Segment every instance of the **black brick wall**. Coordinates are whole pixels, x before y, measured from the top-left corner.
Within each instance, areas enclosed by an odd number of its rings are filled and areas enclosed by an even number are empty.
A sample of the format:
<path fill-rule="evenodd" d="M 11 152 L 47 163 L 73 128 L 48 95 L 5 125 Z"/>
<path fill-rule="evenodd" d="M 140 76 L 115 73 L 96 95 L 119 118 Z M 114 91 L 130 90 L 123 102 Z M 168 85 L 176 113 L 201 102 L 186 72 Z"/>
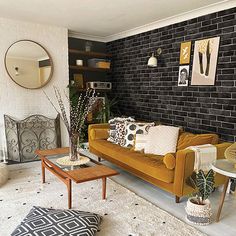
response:
<path fill-rule="evenodd" d="M 223 140 L 236 141 L 236 61 L 236 8 L 233 8 L 186 21 L 122 39 L 107 43 L 107 51 L 113 54 L 113 71 L 108 75 L 113 84 L 113 95 L 119 97 L 119 110 L 126 115 L 134 115 L 137 119 L 148 120 L 161 121 L 162 123 L 182 126 L 187 130 L 195 133 L 212 132 L 218 133 Z M 193 41 L 214 36 L 220 36 L 220 44 L 215 86 L 201 86 L 177 87 L 179 63 L 180 45 L 181 42 L 191 40 L 192 44 L 190 70 L 191 75 L 194 45 Z M 158 68 L 147 68 L 147 61 L 152 52 L 161 47 L 163 51 L 161 56 L 158 60 Z"/>

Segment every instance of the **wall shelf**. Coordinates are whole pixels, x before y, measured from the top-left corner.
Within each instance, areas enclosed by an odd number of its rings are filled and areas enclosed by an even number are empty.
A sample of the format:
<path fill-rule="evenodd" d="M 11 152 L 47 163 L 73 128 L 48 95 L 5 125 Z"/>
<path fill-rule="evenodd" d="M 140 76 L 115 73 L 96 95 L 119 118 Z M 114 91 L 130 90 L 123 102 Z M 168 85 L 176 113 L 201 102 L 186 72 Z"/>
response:
<path fill-rule="evenodd" d="M 74 54 L 86 56 L 90 57 L 101 58 L 108 58 L 113 56 L 110 54 L 104 53 L 94 52 L 90 52 L 79 50 L 73 49 L 69 49 L 69 53 Z"/>
<path fill-rule="evenodd" d="M 70 65 L 69 68 L 74 70 L 83 71 L 87 71 L 102 72 L 109 72 L 110 70 L 111 69 L 99 68 L 90 67 L 82 66 L 78 66 Z"/>

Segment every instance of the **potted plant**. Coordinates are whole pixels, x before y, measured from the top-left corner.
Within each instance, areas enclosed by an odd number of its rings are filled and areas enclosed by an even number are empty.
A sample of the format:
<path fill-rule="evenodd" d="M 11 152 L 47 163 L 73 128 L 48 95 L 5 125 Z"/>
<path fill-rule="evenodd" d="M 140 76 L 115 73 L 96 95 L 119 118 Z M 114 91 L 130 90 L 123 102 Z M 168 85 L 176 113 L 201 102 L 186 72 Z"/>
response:
<path fill-rule="evenodd" d="M 56 107 L 51 100 L 48 95 L 44 92 L 44 93 L 54 108 L 60 115 L 62 120 L 65 125 L 69 135 L 69 143 L 70 147 L 69 160 L 72 161 L 76 161 L 80 159 L 80 156 L 78 150 L 79 139 L 80 139 L 82 135 L 82 131 L 85 123 L 85 120 L 89 112 L 91 111 L 92 107 L 96 100 L 95 90 L 91 89 L 87 89 L 86 91 L 80 93 L 77 97 L 73 96 L 74 100 L 70 95 L 70 99 L 65 93 L 66 99 L 66 103 L 68 103 L 70 112 L 69 117 L 66 111 L 66 107 L 65 103 L 62 98 L 62 96 L 58 88 L 54 87 L 55 94 L 60 110 L 56 108 Z"/>
<path fill-rule="evenodd" d="M 103 123 L 108 123 L 108 122 L 111 118 L 112 117 L 114 116 L 114 112 L 113 114 L 112 109 L 118 102 L 117 98 L 115 97 L 111 99 L 110 100 L 106 94 L 105 95 L 105 102 L 102 109 L 95 114 L 95 119 Z"/>
<path fill-rule="evenodd" d="M 205 175 L 204 171 L 201 170 L 197 173 L 194 172 L 192 176 L 190 178 L 191 186 L 195 188 L 196 191 L 195 196 L 189 198 L 187 202 L 187 205 L 185 209 L 187 214 L 187 220 L 192 223 L 199 225 L 206 225 L 210 224 L 212 214 L 210 200 L 208 199 L 210 194 L 211 194 L 214 189 L 214 173 L 212 169 L 207 173 Z"/>

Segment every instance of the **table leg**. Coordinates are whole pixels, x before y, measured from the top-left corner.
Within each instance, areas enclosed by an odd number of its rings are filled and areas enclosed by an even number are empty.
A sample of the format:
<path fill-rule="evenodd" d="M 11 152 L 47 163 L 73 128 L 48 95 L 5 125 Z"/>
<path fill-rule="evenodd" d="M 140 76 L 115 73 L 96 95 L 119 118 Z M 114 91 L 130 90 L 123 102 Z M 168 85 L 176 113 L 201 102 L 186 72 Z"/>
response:
<path fill-rule="evenodd" d="M 220 222 L 219 221 L 220 216 L 224 201 L 228 185 L 229 181 L 229 177 L 226 177 L 226 182 L 225 182 L 223 191 L 221 196 L 220 203 L 217 214 L 216 221 L 216 222 Z"/>
<path fill-rule="evenodd" d="M 70 179 L 66 180 L 69 181 L 67 183 L 68 197 L 68 208 L 71 209 L 72 205 L 72 189 L 71 180 Z"/>
<path fill-rule="evenodd" d="M 104 178 L 102 178 L 102 199 L 106 199 L 106 177 Z"/>
<path fill-rule="evenodd" d="M 41 163 L 42 171 L 42 183 L 45 183 L 45 168 L 43 164 L 43 162 Z"/>

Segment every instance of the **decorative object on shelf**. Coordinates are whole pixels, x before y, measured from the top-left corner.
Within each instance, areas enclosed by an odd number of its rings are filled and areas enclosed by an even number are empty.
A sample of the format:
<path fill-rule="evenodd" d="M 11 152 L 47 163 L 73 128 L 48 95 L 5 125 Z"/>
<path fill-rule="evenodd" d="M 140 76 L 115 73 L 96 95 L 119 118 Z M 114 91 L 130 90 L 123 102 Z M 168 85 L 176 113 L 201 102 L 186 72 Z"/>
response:
<path fill-rule="evenodd" d="M 38 43 L 30 40 L 21 40 L 12 44 L 8 49 L 5 55 L 5 67 L 8 74 L 13 81 L 20 86 L 29 89 L 36 89 L 40 88 L 44 86 L 49 82 L 52 77 L 53 71 L 53 65 L 52 60 L 49 54 L 45 48 Z"/>
<path fill-rule="evenodd" d="M 93 44 L 91 41 L 86 41 L 85 46 L 85 50 L 86 52 L 90 52 L 92 48 Z"/>
<path fill-rule="evenodd" d="M 87 82 L 86 85 L 87 88 L 97 89 L 106 90 L 111 90 L 112 88 L 112 83 L 110 82 L 106 82 L 96 81 L 94 82 Z"/>
<path fill-rule="evenodd" d="M 7 165 L 4 163 L 0 163 L 0 187 L 7 182 L 9 174 Z"/>
<path fill-rule="evenodd" d="M 189 65 L 185 65 L 187 66 L 180 66 L 179 69 L 178 86 L 188 86 L 189 74 Z"/>
<path fill-rule="evenodd" d="M 76 65 L 79 66 L 83 66 L 83 60 L 79 59 L 76 60 Z"/>
<path fill-rule="evenodd" d="M 65 95 L 68 103 L 69 103 L 70 107 L 70 118 L 68 118 L 68 116 L 66 112 L 66 106 L 63 101 L 61 94 L 58 88 L 54 87 L 55 96 L 56 96 L 58 104 L 60 108 L 60 113 L 58 110 L 51 100 L 45 92 L 44 93 L 54 108 L 60 115 L 64 124 L 65 124 L 67 130 L 69 135 L 70 147 L 70 160 L 72 161 L 76 161 L 80 159 L 80 156 L 78 150 L 79 138 L 83 127 L 87 116 L 91 110 L 96 100 L 95 91 L 96 90 L 91 89 L 87 89 L 86 92 L 81 92 L 79 97 L 77 98 L 79 99 L 70 100 L 69 95 L 68 97 L 66 93 Z"/>
<path fill-rule="evenodd" d="M 148 59 L 148 66 L 151 67 L 157 67 L 157 57 L 159 57 L 161 55 L 162 51 L 161 47 L 160 49 L 159 47 L 156 52 L 156 57 L 154 52 L 153 54 L 152 52 L 152 56 Z"/>
<path fill-rule="evenodd" d="M 236 143 L 233 144 L 226 149 L 224 154 L 226 159 L 230 161 L 230 162 L 234 164 L 234 168 L 236 168 Z"/>
<path fill-rule="evenodd" d="M 195 42 L 194 55 L 193 63 L 192 76 L 191 85 L 214 85 L 215 83 L 216 66 L 217 66 L 218 53 L 219 47 L 220 37 L 216 37 L 207 39 L 201 40 L 199 40 Z"/>
<path fill-rule="evenodd" d="M 201 169 L 198 173 L 193 172 L 193 174 L 189 179 L 189 184 L 198 191 L 195 197 L 192 197 L 188 199 L 187 205 L 185 209 L 187 214 L 187 220 L 190 222 L 194 224 L 201 225 L 206 225 L 210 224 L 212 214 L 210 201 L 208 198 L 214 189 L 214 172 L 211 168 L 211 170 L 205 174 Z"/>
<path fill-rule="evenodd" d="M 61 147 L 60 117 L 59 114 L 55 119 L 51 119 L 46 117 L 42 115 L 33 115 L 26 118 L 22 120 L 17 120 L 7 115 L 4 115 L 5 130 L 6 138 L 6 144 L 7 148 L 8 160 L 19 162 L 25 162 L 35 160 L 38 158 L 35 155 L 35 149 L 49 149 Z"/>
<path fill-rule="evenodd" d="M 92 59 L 88 59 L 88 66 L 94 68 L 110 69 L 110 60 L 105 59 L 93 58 Z"/>
<path fill-rule="evenodd" d="M 181 43 L 180 52 L 180 64 L 188 64 L 190 63 L 191 47 L 191 41 L 187 42 L 183 42 Z"/>
<path fill-rule="evenodd" d="M 73 77 L 74 75 L 75 86 L 80 89 L 83 89 L 84 87 L 84 83 L 83 74 L 74 74 Z"/>

